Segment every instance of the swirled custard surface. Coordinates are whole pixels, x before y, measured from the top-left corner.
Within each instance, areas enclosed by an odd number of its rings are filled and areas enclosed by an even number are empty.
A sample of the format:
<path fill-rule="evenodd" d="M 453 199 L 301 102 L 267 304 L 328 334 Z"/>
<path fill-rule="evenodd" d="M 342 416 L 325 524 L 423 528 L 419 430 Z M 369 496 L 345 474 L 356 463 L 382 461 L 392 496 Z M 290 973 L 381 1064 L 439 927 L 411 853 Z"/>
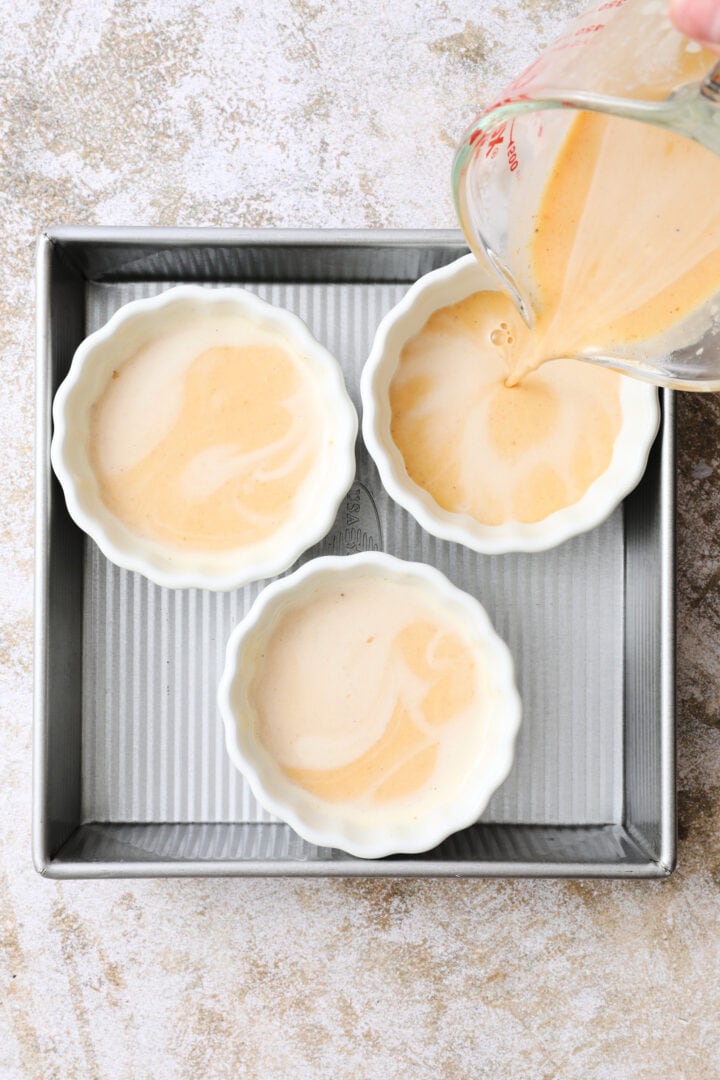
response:
<path fill-rule="evenodd" d="M 613 371 L 570 360 L 549 361 L 514 387 L 507 386 L 509 352 L 523 349 L 530 333 L 509 300 L 497 292 L 482 292 L 434 313 L 420 332 L 406 343 L 390 387 L 391 435 L 402 456 L 409 477 L 447 511 L 466 514 L 489 526 L 511 521 L 533 523 L 580 499 L 593 481 L 608 468 L 621 424 L 620 376 Z"/>
<path fill-rule="evenodd" d="M 188 316 L 174 330 L 146 343 L 117 368 L 92 409 L 89 454 L 103 501 L 110 511 L 136 534 L 183 550 L 214 551 L 248 548 L 291 526 L 324 446 L 326 425 L 317 375 L 307 359 L 293 351 L 287 339 L 235 315 L 222 317 Z"/>
<path fill-rule="evenodd" d="M 489 712 L 494 707 L 497 694 L 487 670 L 486 651 L 466 616 L 459 616 L 421 583 L 393 581 L 379 573 L 369 572 L 358 577 L 320 582 L 312 594 L 280 611 L 262 645 L 248 689 L 248 701 L 256 721 L 255 736 L 291 782 L 318 801 L 356 810 L 367 824 L 445 802 L 461 785 L 482 752 Z"/>

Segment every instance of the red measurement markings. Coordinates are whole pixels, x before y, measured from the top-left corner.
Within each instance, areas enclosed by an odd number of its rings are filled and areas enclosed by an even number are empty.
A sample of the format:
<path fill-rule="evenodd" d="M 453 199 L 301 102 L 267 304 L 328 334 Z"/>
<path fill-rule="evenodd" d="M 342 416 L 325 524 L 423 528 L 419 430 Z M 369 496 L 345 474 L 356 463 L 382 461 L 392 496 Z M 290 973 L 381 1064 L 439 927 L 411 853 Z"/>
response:
<path fill-rule="evenodd" d="M 512 121 L 510 126 L 508 138 L 507 151 L 507 157 L 510 170 L 511 173 L 516 171 L 519 164 L 517 152 L 517 147 L 513 137 L 514 121 Z"/>
<path fill-rule="evenodd" d="M 533 81 L 545 65 L 547 61 L 546 55 L 542 54 L 534 60 L 534 62 L 511 83 L 509 89 L 514 92 L 521 90 Z M 525 95 L 517 95 L 521 100 Z"/>
<path fill-rule="evenodd" d="M 486 158 L 494 158 L 497 154 L 499 146 L 503 144 L 506 125 L 507 124 L 503 123 L 489 133 L 485 155 Z"/>
<path fill-rule="evenodd" d="M 552 51 L 554 53 L 564 51 L 570 49 L 582 47 L 588 42 L 588 38 L 582 37 L 582 38 L 569 41 L 553 46 Z"/>
<path fill-rule="evenodd" d="M 508 123 L 504 122 L 487 131 L 475 130 L 469 139 L 469 143 L 474 149 L 474 154 L 476 158 L 483 155 L 486 160 L 494 160 L 497 156 L 501 146 L 506 143 L 506 153 L 510 171 L 514 172 L 518 167 L 518 160 L 517 145 L 512 135 L 514 120 L 508 129 Z"/>
<path fill-rule="evenodd" d="M 484 157 L 487 159 L 494 159 L 497 155 L 499 146 L 503 144 L 505 136 L 505 132 L 507 124 L 504 122 L 491 129 L 484 131 L 476 130 L 470 138 L 469 142 L 474 148 L 476 157 L 480 155 L 481 150 L 484 150 Z"/>
<path fill-rule="evenodd" d="M 520 93 L 520 94 L 513 93 L 501 99 L 496 100 L 479 115 L 478 120 L 490 114 L 499 108 L 507 105 L 529 100 L 528 95 Z M 512 84 L 508 89 L 514 89 L 516 84 Z"/>

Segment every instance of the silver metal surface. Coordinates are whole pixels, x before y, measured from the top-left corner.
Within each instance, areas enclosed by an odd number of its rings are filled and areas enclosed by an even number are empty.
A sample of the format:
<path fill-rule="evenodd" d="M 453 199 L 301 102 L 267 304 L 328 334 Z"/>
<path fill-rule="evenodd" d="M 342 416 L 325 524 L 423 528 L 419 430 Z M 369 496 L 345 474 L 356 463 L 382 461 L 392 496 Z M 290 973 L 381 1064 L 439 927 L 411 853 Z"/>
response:
<path fill-rule="evenodd" d="M 673 514 L 671 394 L 664 394 L 665 420 L 645 478 L 635 494 L 601 527 L 542 555 L 484 557 L 431 537 L 387 497 L 360 441 L 357 478 L 328 538 L 305 556 L 373 547 L 437 565 L 457 584 L 480 598 L 515 657 L 525 714 L 512 773 L 476 825 L 424 856 L 367 862 L 307 844 L 260 808 L 226 757 L 214 698 L 226 637 L 256 595 L 260 584 L 226 594 L 161 589 L 110 564 L 69 521 L 57 483 L 49 480 L 48 446 L 50 401 L 78 342 L 126 302 L 188 280 L 237 283 L 297 312 L 344 366 L 349 391 L 359 405 L 358 377 L 379 320 L 419 275 L 464 253 L 460 233 L 238 233 L 227 230 L 63 230 L 50 232 L 39 244 L 37 672 L 35 861 L 41 872 L 62 877 L 167 874 L 303 874 L 664 876 L 674 863 L 672 518 Z"/>

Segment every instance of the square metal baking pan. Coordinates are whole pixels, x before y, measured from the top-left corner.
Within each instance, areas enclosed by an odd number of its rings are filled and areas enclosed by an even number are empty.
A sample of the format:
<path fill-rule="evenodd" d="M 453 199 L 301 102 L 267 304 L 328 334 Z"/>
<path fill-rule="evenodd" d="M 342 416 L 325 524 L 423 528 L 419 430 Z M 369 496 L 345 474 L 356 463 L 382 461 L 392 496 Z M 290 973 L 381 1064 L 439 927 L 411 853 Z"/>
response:
<path fill-rule="evenodd" d="M 162 589 L 109 563 L 71 521 L 49 463 L 52 399 L 79 342 L 125 302 L 185 281 L 239 284 L 299 313 L 342 364 L 357 406 L 359 375 L 378 322 L 417 277 L 466 253 L 458 232 L 318 232 L 57 228 L 41 235 L 38 252 L 36 681 L 34 805 L 34 858 L 38 871 L 52 877 L 184 875 L 371 875 L 664 877 L 675 862 L 673 530 L 674 526 L 673 395 L 663 392 L 663 423 L 641 485 L 602 526 L 544 554 L 485 557 L 431 537 L 387 497 L 360 441 L 356 480 L 327 539 L 307 555 L 375 548 L 436 565 L 461 587 L 479 596 L 515 658 L 525 711 L 513 771 L 477 823 L 425 855 L 365 861 L 307 844 L 260 808 L 226 756 L 214 698 L 226 637 L 260 589 L 260 584 L 226 594 Z"/>

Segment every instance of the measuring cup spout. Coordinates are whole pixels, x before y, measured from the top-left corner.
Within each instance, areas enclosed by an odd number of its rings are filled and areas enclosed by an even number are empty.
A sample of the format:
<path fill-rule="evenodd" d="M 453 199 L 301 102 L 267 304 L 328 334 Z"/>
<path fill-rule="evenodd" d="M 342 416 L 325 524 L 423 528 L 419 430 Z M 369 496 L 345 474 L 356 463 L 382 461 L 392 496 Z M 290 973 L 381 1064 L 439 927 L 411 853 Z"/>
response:
<path fill-rule="evenodd" d="M 532 336 L 550 352 L 616 368 L 663 385 L 708 390 L 720 390 L 720 212 L 713 194 L 720 182 L 720 59 L 677 33 L 669 21 L 666 0 L 599 0 L 573 24 L 473 122 L 466 132 L 453 163 L 453 191 L 459 220 L 472 251 L 496 276 L 498 286 L 514 304 Z M 547 337 L 556 306 L 561 312 L 552 335 Z"/>

